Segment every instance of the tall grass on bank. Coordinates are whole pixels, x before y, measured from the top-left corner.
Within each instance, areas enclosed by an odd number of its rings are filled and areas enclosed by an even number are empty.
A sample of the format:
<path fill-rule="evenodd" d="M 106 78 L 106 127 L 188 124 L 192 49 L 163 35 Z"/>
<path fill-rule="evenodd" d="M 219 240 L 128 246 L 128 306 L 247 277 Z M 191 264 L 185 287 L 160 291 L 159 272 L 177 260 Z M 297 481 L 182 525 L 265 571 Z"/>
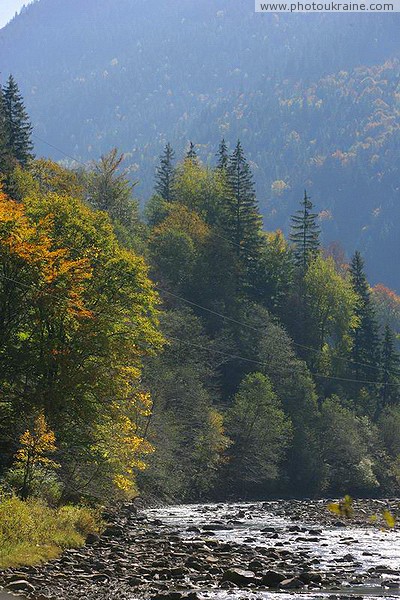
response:
<path fill-rule="evenodd" d="M 89 508 L 77 506 L 65 506 L 55 509 L 47 506 L 39 500 L 33 499 L 23 501 L 16 497 L 0 499 L 0 568 L 30 565 L 57 557 L 65 548 L 82 546 L 88 533 L 98 533 L 100 526 L 100 518 L 98 512 Z"/>

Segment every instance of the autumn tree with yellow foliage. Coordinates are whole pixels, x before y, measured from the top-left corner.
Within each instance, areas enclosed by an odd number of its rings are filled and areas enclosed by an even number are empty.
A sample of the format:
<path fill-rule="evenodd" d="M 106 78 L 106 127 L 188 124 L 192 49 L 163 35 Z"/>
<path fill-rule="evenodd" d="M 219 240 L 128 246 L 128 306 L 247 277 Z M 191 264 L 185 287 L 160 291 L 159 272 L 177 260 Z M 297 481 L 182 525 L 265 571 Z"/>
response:
<path fill-rule="evenodd" d="M 15 462 L 17 466 L 21 466 L 23 473 L 23 479 L 20 492 L 22 499 L 26 499 L 30 495 L 32 482 L 35 476 L 36 467 L 41 466 L 51 469 L 56 469 L 61 466 L 47 455 L 55 453 L 57 449 L 55 442 L 56 440 L 54 432 L 49 428 L 43 413 L 41 413 L 34 419 L 33 432 L 28 429 L 20 436 L 20 447 L 15 456 Z"/>
<path fill-rule="evenodd" d="M 10 432 L 17 429 L 23 418 L 40 409 L 57 436 L 61 467 L 58 475 L 74 496 L 91 481 L 91 489 L 95 489 L 96 477 L 107 477 L 110 483 L 106 491 L 111 494 L 120 475 L 130 479 L 133 487 L 137 467 L 148 448 L 144 439 L 144 429 L 138 419 L 143 413 L 143 402 L 137 402 L 142 361 L 161 347 L 162 339 L 157 328 L 157 296 L 148 277 L 144 261 L 119 245 L 107 216 L 101 212 L 92 212 L 79 198 L 52 191 L 44 192 L 32 175 L 19 173 L 19 187 L 23 192 L 23 202 L 16 202 L 2 194 L 0 198 L 0 312 L 1 412 L 7 427 L 5 450 L 9 462 L 15 449 L 15 442 Z M 124 425 L 119 449 L 100 452 L 107 430 L 120 420 Z M 85 465 L 90 465 L 95 454 L 102 454 L 103 464 L 96 472 L 85 473 Z M 114 457 L 128 452 L 124 463 L 131 462 L 131 473 L 126 463 L 122 469 Z"/>

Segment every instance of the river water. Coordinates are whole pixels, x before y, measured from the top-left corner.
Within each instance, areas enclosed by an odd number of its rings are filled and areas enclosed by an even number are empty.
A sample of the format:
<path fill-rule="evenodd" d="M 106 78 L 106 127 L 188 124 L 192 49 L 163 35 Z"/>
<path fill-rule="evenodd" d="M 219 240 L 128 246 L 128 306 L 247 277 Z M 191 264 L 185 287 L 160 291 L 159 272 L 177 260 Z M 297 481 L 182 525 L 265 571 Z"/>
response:
<path fill-rule="evenodd" d="M 353 526 L 347 523 L 346 527 L 319 525 L 315 518 L 307 523 L 307 517 L 295 522 L 288 516 L 277 514 L 273 503 L 206 504 L 170 506 L 146 511 L 149 517 L 156 518 L 176 528 L 183 537 L 195 538 L 209 530 L 214 539 L 228 542 L 232 541 L 251 546 L 258 550 L 264 548 L 287 549 L 302 556 L 306 565 L 313 566 L 320 572 L 336 574 L 338 583 L 327 589 L 288 592 L 255 590 L 204 590 L 203 595 L 209 598 L 239 598 L 281 600 L 309 597 L 326 599 L 349 598 L 400 598 L 400 530 L 396 528 L 391 530 L 368 526 Z M 243 568 L 248 566 L 236 565 Z"/>

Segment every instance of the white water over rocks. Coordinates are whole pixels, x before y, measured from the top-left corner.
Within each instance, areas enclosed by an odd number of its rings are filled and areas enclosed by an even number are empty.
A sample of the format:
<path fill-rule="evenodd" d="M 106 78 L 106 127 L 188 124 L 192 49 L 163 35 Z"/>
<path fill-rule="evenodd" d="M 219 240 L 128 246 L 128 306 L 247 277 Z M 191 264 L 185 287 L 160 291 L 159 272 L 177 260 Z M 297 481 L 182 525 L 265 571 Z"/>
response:
<path fill-rule="evenodd" d="M 239 598 L 282 600 L 309 597 L 335 600 L 349 598 L 395 598 L 399 600 L 400 594 L 400 529 L 390 530 L 377 527 L 335 524 L 319 526 L 314 519 L 307 522 L 307 516 L 300 520 L 293 521 L 289 510 L 287 516 L 277 515 L 274 509 L 279 503 L 202 504 L 170 506 L 146 511 L 149 518 L 156 518 L 176 528 L 185 537 L 192 539 L 208 535 L 217 540 L 246 544 L 262 552 L 263 548 L 282 550 L 286 549 L 302 557 L 308 568 L 336 575 L 337 583 L 328 589 L 297 590 L 291 592 L 235 589 L 202 591 L 205 597 L 222 599 Z M 288 570 L 291 566 L 286 562 L 281 568 Z M 248 566 L 237 564 L 238 569 Z"/>

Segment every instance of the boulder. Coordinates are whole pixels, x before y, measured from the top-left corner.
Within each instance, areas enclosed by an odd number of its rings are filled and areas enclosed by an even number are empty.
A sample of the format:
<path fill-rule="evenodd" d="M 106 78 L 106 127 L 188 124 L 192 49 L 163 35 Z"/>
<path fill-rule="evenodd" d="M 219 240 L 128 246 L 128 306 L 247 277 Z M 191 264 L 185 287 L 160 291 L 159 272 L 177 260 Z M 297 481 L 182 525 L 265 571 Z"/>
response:
<path fill-rule="evenodd" d="M 281 573 L 271 570 L 269 570 L 262 574 L 262 584 L 268 587 L 278 587 L 280 583 L 286 579 L 286 576 Z"/>
<path fill-rule="evenodd" d="M 299 575 L 299 578 L 306 584 L 315 583 L 319 583 L 323 580 L 321 574 L 313 572 L 304 572 Z"/>
<path fill-rule="evenodd" d="M 30 583 L 27 580 L 21 579 L 18 580 L 10 582 L 5 586 L 7 590 L 18 592 L 20 591 L 23 592 L 30 593 L 35 591 L 35 587 Z"/>
<path fill-rule="evenodd" d="M 256 581 L 255 573 L 251 571 L 246 570 L 237 568 L 232 568 L 225 571 L 222 578 L 222 582 L 228 581 L 235 584 L 239 586 L 246 586 L 251 584 Z"/>
<path fill-rule="evenodd" d="M 279 587 L 281 589 L 298 589 L 304 586 L 304 582 L 299 578 L 297 577 L 291 577 L 293 578 L 286 579 L 280 582 Z"/>

